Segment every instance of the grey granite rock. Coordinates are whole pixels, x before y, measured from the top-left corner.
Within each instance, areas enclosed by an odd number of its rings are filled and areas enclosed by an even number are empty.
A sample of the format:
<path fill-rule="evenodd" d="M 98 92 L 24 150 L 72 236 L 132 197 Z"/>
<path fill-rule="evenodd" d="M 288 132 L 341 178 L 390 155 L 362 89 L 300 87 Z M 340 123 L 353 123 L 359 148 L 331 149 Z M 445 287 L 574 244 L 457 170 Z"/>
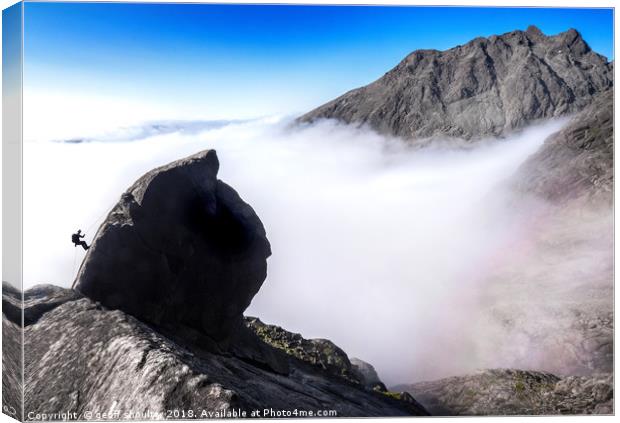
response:
<path fill-rule="evenodd" d="M 449 136 L 467 140 L 490 136 L 500 136 L 526 126 L 536 120 L 560 116 L 579 111 L 591 102 L 594 95 L 611 87 L 613 83 L 613 65 L 604 57 L 592 51 L 578 32 L 572 29 L 554 36 L 546 36 L 535 26 L 523 31 L 515 31 L 501 35 L 475 39 L 465 44 L 445 51 L 429 50 L 416 50 L 378 80 L 368 85 L 351 91 L 301 117 L 299 122 L 313 122 L 319 119 L 335 119 L 346 123 L 365 124 L 381 133 L 412 139 Z"/>
<path fill-rule="evenodd" d="M 256 317 L 246 317 L 245 322 L 246 326 L 259 336 L 263 341 L 276 348 L 283 351 L 287 354 L 318 367 L 327 372 L 334 375 L 348 380 L 356 384 L 364 385 L 362 377 L 355 369 L 346 353 L 332 342 L 325 339 L 304 339 L 301 334 L 289 332 L 279 326 L 266 324 Z"/>
<path fill-rule="evenodd" d="M 425 414 L 423 407 L 369 390 L 311 364 L 277 350 L 278 360 L 286 361 L 286 372 L 277 371 L 263 362 L 251 359 L 249 353 L 238 355 L 236 351 L 218 355 L 182 338 L 172 339 L 120 310 L 111 310 L 85 297 L 80 297 L 51 308 L 25 329 L 25 411 L 27 419 L 58 420 L 57 413 L 68 413 L 76 418 L 96 417 L 108 412 L 107 419 L 147 420 L 165 417 L 214 417 L 213 413 L 246 412 L 249 417 L 252 411 L 270 409 L 274 411 L 299 412 L 334 410 L 338 416 L 400 416 Z M 48 290 L 53 303 L 59 288 L 43 287 L 38 294 L 40 304 L 46 303 L 44 290 Z M 3 316 L 3 324 L 14 324 Z M 271 349 L 265 343 L 263 349 Z"/>
<path fill-rule="evenodd" d="M 82 297 L 79 293 L 72 290 L 68 290 L 52 285 L 38 285 L 30 289 L 24 293 L 23 298 L 19 291 L 5 284 L 3 286 L 3 312 L 11 322 L 21 326 L 22 320 L 22 310 L 23 312 L 23 325 L 26 326 L 36 322 L 41 315 L 64 303 Z"/>
<path fill-rule="evenodd" d="M 264 227 L 251 207 L 229 186 L 217 179 L 219 164 L 215 151 L 209 150 L 174 162 L 151 171 L 137 180 L 121 197 L 99 229 L 77 275 L 76 286 L 78 291 L 110 308 L 122 310 L 146 322 L 179 330 L 196 331 L 209 336 L 218 348 L 226 348 L 231 330 L 241 324 L 242 314 L 266 278 L 267 258 L 271 253 Z"/>
<path fill-rule="evenodd" d="M 3 300 L 2 305 L 3 316 L 2 323 L 2 401 L 3 413 L 17 419 L 22 420 L 22 401 L 23 377 L 22 342 L 21 315 L 21 292 L 7 282 L 3 282 L 2 288 Z M 11 319 L 7 318 L 10 314 Z"/>
<path fill-rule="evenodd" d="M 380 393 L 388 398 L 392 398 L 411 405 L 413 413 L 423 408 L 411 395 L 405 392 L 389 391 L 379 378 L 373 366 L 361 360 L 355 358 L 349 359 L 348 355 L 331 341 L 324 339 L 304 339 L 301 334 L 290 332 L 278 326 L 266 324 L 256 317 L 245 317 L 246 326 L 254 332 L 263 341 L 272 347 L 330 374 L 344 379 L 367 390 Z"/>
<path fill-rule="evenodd" d="M 538 415 L 561 414 L 613 414 L 613 377 L 610 373 L 587 377 L 569 377 L 562 379 L 549 373 L 508 369 L 492 369 L 465 376 L 451 377 L 435 381 L 421 382 L 409 385 L 399 385 L 394 389 L 402 389 L 411 393 L 434 415 Z"/>
<path fill-rule="evenodd" d="M 2 312 L 10 320 L 14 323 L 20 326 L 22 325 L 23 296 L 20 290 L 12 286 L 10 283 L 3 281 L 2 288 Z"/>

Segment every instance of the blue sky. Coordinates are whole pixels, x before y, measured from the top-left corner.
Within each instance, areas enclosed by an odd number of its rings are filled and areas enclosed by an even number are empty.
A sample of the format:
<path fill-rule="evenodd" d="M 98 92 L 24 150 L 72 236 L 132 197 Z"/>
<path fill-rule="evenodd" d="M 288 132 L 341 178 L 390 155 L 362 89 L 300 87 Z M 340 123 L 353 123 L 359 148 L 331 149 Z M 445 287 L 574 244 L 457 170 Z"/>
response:
<path fill-rule="evenodd" d="M 580 31 L 592 48 L 611 59 L 613 48 L 613 11 L 609 9 L 378 7 L 210 5 L 182 4 L 32 3 L 25 6 L 25 85 L 31 92 L 50 91 L 78 96 L 104 96 L 162 107 L 161 112 L 178 115 L 161 117 L 231 118 L 293 113 L 307 110 L 348 90 L 375 80 L 415 49 L 424 48 L 447 49 L 476 37 L 502 33 L 535 24 L 546 34 L 554 34 L 572 27 Z"/>

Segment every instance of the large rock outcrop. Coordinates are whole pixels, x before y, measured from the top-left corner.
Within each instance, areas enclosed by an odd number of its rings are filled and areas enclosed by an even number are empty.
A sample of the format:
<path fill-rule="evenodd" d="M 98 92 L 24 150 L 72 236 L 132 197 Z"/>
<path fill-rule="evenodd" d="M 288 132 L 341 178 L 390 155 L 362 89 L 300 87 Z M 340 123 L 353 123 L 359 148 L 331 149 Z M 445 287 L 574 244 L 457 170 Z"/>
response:
<path fill-rule="evenodd" d="M 488 136 L 500 136 L 525 126 L 535 120 L 555 117 L 578 111 L 590 103 L 594 95 L 611 87 L 613 82 L 613 67 L 606 58 L 592 51 L 577 31 L 572 29 L 554 36 L 546 36 L 535 26 L 523 31 L 515 31 L 501 35 L 475 39 L 466 44 L 445 51 L 429 50 L 416 50 L 378 80 L 366 86 L 351 91 L 301 117 L 300 122 L 311 122 L 325 118 L 356 124 L 366 124 L 380 133 L 413 139 L 443 136 L 471 139 Z"/>
<path fill-rule="evenodd" d="M 508 369 L 493 369 L 480 371 L 471 375 L 451 377 L 435 381 L 417 383 L 409 385 L 399 385 L 394 389 L 403 389 L 416 396 L 433 415 L 470 415 L 538 415 L 561 414 L 613 414 L 613 377 L 610 373 L 587 377 L 571 377 L 561 378 L 549 373 Z"/>
<path fill-rule="evenodd" d="M 413 400 L 405 401 L 363 387 L 314 364 L 272 347 L 254 335 L 256 344 L 251 348 L 245 343 L 246 351 L 241 351 L 239 346 L 228 353 L 215 353 L 181 336 L 168 336 L 121 310 L 111 310 L 88 298 L 66 289 L 45 285 L 26 292 L 31 301 L 25 304 L 25 312 L 35 317 L 24 327 L 25 415 L 26 420 L 82 420 L 86 419 L 125 420 L 150 420 L 162 418 L 185 419 L 195 417 L 201 418 L 251 416 L 257 409 L 261 417 L 284 417 L 317 416 L 318 412 L 332 412 L 331 416 L 392 416 L 425 415 L 426 411 Z M 3 312 L 4 341 L 16 346 L 21 340 L 20 321 L 13 321 Z M 258 350 L 280 363 L 279 370 L 254 355 Z M 18 395 L 22 393 L 12 389 L 2 395 Z"/>
<path fill-rule="evenodd" d="M 88 297 L 112 309 L 119 309 L 149 323 L 178 330 L 197 331 L 207 335 L 220 347 L 225 348 L 232 329 L 241 324 L 242 313 L 248 306 L 265 279 L 270 246 L 262 224 L 251 207 L 229 186 L 217 179 L 219 164 L 215 151 L 211 149 L 152 170 L 137 180 L 121 197 L 99 229 L 77 275 L 76 289 Z"/>

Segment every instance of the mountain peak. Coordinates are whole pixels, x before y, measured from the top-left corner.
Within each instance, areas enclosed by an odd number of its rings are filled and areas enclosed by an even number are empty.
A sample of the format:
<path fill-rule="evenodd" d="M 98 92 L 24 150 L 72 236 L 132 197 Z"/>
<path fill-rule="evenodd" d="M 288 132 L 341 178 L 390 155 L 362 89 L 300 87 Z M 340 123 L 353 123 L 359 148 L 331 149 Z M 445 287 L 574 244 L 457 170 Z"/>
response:
<path fill-rule="evenodd" d="M 365 124 L 382 133 L 409 139 L 414 139 L 446 136 L 464 139 L 473 139 L 490 136 L 501 136 L 526 126 L 533 121 L 565 115 L 581 110 L 590 103 L 594 95 L 613 86 L 613 67 L 606 58 L 592 51 L 576 29 L 572 29 L 556 35 L 547 36 L 533 24 L 524 31 L 518 30 L 486 38 L 478 37 L 465 44 L 445 51 L 431 50 L 416 50 L 378 80 L 364 87 L 355 89 L 301 117 L 299 121 L 310 122 L 320 119 L 336 119 L 346 123 Z"/>
<path fill-rule="evenodd" d="M 538 36 L 544 36 L 543 32 L 536 26 L 534 25 L 529 25 L 525 32 L 529 35 Z"/>
<path fill-rule="evenodd" d="M 564 44 L 572 51 L 576 54 L 581 55 L 590 52 L 591 50 L 589 46 L 582 37 L 582 35 L 575 29 L 572 28 L 560 34 L 559 33 L 559 37 Z"/>
<path fill-rule="evenodd" d="M 545 35 L 536 25 L 531 25 L 527 27 L 528 28 L 524 31 L 531 35 L 540 35 L 538 36 Z"/>
<path fill-rule="evenodd" d="M 578 38 L 582 38 L 580 33 L 575 29 L 573 28 L 569 28 L 568 30 L 560 34 L 560 35 L 565 37 L 568 38 L 574 39 Z"/>

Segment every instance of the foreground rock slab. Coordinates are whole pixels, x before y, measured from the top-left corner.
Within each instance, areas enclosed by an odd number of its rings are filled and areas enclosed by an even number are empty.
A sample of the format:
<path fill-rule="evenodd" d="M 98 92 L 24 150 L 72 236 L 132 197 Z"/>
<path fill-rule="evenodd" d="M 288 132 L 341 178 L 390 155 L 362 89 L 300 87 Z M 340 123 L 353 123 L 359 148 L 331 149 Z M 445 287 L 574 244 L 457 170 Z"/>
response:
<path fill-rule="evenodd" d="M 274 354 L 287 363 L 287 373 L 275 371 L 263 363 L 233 354 L 215 354 L 189 342 L 164 336 L 150 326 L 119 310 L 110 310 L 85 297 L 74 298 L 70 295 L 65 295 L 66 302 L 58 303 L 59 288 L 44 286 L 36 289 L 37 304 L 47 304 L 48 300 L 55 304 L 25 329 L 25 415 L 27 419 L 58 420 L 63 412 L 83 419 L 88 412 L 93 418 L 107 412 L 107 418 L 124 419 L 190 418 L 190 414 L 201 417 L 225 416 L 229 413 L 244 411 L 249 415 L 254 410 L 271 413 L 334 412 L 339 416 L 402 416 L 427 414 L 422 407 L 362 387 L 312 364 L 275 350 Z M 3 314 L 3 325 L 11 328 L 17 325 Z"/>

